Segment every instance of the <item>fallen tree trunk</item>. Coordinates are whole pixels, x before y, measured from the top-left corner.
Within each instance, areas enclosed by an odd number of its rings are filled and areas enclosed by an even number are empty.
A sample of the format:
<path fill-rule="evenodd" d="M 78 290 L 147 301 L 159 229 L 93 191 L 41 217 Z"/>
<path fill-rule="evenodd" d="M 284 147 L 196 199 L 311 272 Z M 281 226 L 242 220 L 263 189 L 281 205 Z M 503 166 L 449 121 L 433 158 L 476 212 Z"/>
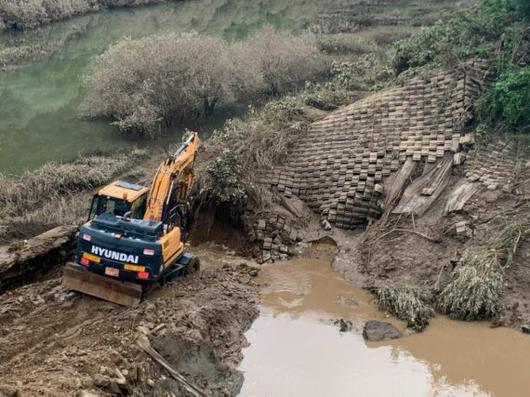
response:
<path fill-rule="evenodd" d="M 68 225 L 55 228 L 31 239 L 23 242 L 19 242 L 6 246 L 0 248 L 0 293 L 10 288 L 27 283 L 31 282 L 44 274 L 51 269 L 54 265 L 64 263 L 71 254 L 72 250 L 73 238 L 78 227 L 74 225 Z"/>

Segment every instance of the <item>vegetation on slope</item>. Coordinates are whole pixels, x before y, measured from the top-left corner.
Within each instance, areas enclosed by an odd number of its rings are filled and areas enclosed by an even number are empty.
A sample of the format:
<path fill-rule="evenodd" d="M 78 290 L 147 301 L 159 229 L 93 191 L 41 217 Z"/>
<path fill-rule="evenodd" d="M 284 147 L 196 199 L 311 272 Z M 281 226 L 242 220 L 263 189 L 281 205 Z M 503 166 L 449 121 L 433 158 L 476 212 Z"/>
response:
<path fill-rule="evenodd" d="M 525 0 L 481 0 L 473 8 L 453 14 L 451 18 L 424 29 L 408 38 L 397 43 L 395 56 L 392 61 L 392 66 L 396 74 L 404 78 L 417 73 L 422 69 L 441 66 L 451 67 L 471 57 L 480 57 L 488 60 L 495 80 L 480 100 L 477 107 L 477 113 L 479 125 L 478 131 L 529 132 L 530 123 L 529 113 L 530 77 L 530 3 Z"/>
<path fill-rule="evenodd" d="M 440 312 L 448 315 L 453 318 L 461 320 L 476 320 L 492 318 L 502 310 L 503 276 L 503 269 L 490 255 L 482 253 L 478 254 L 474 254 L 470 252 L 466 252 L 462 259 L 462 265 L 456 270 L 456 274 L 454 278 L 439 295 L 437 308 Z"/>
<path fill-rule="evenodd" d="M 461 265 L 456 269 L 453 280 L 446 286 L 437 298 L 437 307 L 440 312 L 461 320 L 474 320 L 489 319 L 494 317 L 502 311 L 503 307 L 502 301 L 504 285 L 504 273 L 512 264 L 513 257 L 516 253 L 519 245 L 522 240 L 530 236 L 530 225 L 516 222 L 507 218 L 494 220 L 499 224 L 499 232 L 489 243 L 490 250 L 477 252 L 466 251 L 461 260 Z"/>

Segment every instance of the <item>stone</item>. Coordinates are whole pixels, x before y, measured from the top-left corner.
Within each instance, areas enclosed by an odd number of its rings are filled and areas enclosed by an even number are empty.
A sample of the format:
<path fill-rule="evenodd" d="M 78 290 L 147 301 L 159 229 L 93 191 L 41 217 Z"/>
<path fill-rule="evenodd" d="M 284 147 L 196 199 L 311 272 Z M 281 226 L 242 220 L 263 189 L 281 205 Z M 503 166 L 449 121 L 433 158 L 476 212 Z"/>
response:
<path fill-rule="evenodd" d="M 327 231 L 329 231 L 333 228 L 332 227 L 328 220 L 324 219 L 321 222 L 322 228 Z"/>
<path fill-rule="evenodd" d="M 363 330 L 363 336 L 365 340 L 370 341 L 382 341 L 394 339 L 399 338 L 402 336 L 401 332 L 393 325 L 387 322 L 372 320 L 365 323 Z"/>
<path fill-rule="evenodd" d="M 511 184 L 507 184 L 502 187 L 502 191 L 505 193 L 510 194 L 513 192 L 513 186 Z"/>
<path fill-rule="evenodd" d="M 19 394 L 18 389 L 14 387 L 6 385 L 0 385 L 0 396 L 4 397 L 17 397 Z"/>
<path fill-rule="evenodd" d="M 525 324 L 521 326 L 521 331 L 526 334 L 530 334 L 530 326 L 529 324 Z"/>
<path fill-rule="evenodd" d="M 453 160 L 453 164 L 459 166 L 457 165 L 462 165 L 464 162 L 466 157 L 464 153 L 460 152 L 458 152 L 454 154 Z"/>
<path fill-rule="evenodd" d="M 100 374 L 96 374 L 93 379 L 93 382 L 96 387 L 104 388 L 108 388 L 111 384 L 111 380 L 107 377 Z"/>

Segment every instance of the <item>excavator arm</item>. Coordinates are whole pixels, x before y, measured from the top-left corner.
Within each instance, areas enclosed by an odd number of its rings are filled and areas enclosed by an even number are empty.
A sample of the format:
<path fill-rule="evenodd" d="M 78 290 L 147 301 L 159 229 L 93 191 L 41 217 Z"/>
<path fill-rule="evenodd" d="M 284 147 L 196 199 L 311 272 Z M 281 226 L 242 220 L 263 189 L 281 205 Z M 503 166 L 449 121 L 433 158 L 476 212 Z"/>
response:
<path fill-rule="evenodd" d="M 172 199 L 183 204 L 187 199 L 188 191 L 193 181 L 193 176 L 192 169 L 198 147 L 200 142 L 197 133 L 191 133 L 173 155 L 161 164 L 155 175 L 150 189 L 148 201 L 144 219 L 151 221 L 161 221 L 165 222 L 169 208 L 168 207 Z"/>

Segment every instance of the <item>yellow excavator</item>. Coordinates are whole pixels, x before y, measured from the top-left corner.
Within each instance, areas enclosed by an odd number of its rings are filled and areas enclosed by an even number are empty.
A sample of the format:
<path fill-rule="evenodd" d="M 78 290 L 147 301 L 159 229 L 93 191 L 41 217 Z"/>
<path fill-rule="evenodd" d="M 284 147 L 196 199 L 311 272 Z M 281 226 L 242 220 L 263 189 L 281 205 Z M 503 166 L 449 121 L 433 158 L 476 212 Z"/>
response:
<path fill-rule="evenodd" d="M 184 275 L 198 269 L 198 260 L 184 250 L 190 227 L 190 219 L 188 197 L 193 178 L 193 167 L 198 147 L 200 142 L 197 133 L 188 133 L 179 148 L 162 163 L 155 175 L 150 189 L 130 182 L 116 181 L 104 187 L 93 197 L 87 222 L 79 230 L 74 262 L 66 263 L 63 274 L 63 283 L 67 288 L 126 306 L 132 306 L 139 303 L 146 288 L 156 282 L 162 283 L 172 278 Z"/>

